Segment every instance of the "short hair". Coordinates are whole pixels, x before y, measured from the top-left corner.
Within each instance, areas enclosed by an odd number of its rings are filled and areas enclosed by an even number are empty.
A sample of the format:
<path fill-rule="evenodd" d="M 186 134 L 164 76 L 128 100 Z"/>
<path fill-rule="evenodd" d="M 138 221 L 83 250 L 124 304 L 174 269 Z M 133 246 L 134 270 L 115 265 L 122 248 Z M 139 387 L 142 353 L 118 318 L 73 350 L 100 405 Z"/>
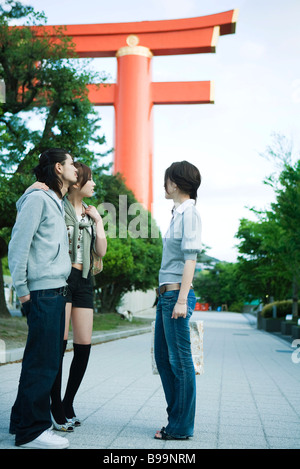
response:
<path fill-rule="evenodd" d="M 201 183 L 201 176 L 199 171 L 197 167 L 190 163 L 186 161 L 182 161 L 180 162 L 174 162 L 171 166 L 167 168 L 165 172 L 164 185 L 166 192 L 167 190 L 167 183 L 168 179 L 176 184 L 180 191 L 184 193 L 189 195 L 191 199 L 197 199 L 197 191 Z"/>
<path fill-rule="evenodd" d="M 85 185 L 88 180 L 91 179 L 92 175 L 92 172 L 90 168 L 86 165 L 82 163 L 78 162 L 77 161 L 74 165 L 77 170 L 78 178 L 78 182 L 81 188 Z"/>
<path fill-rule="evenodd" d="M 55 166 L 59 161 L 63 166 L 68 155 L 72 156 L 70 152 L 64 149 L 60 148 L 51 148 L 44 151 L 40 156 L 39 160 L 39 164 L 33 170 L 38 181 L 43 182 L 51 189 L 56 193 L 61 194 L 62 182 L 57 174 L 55 170 Z"/>

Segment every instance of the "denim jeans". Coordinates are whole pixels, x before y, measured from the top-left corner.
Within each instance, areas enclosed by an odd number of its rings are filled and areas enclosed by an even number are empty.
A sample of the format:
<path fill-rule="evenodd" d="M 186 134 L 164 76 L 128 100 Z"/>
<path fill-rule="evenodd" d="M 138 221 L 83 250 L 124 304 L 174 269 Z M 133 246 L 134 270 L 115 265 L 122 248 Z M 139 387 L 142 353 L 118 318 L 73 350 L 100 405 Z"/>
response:
<path fill-rule="evenodd" d="M 165 431 L 174 437 L 181 438 L 193 436 L 196 402 L 196 388 L 195 371 L 193 363 L 191 351 L 189 321 L 196 303 L 196 298 L 193 290 L 190 290 L 187 303 L 187 314 L 186 318 L 181 317 L 177 319 L 172 319 L 171 316 L 179 294 L 179 290 L 175 291 L 169 291 L 159 295 L 156 316 L 154 350 L 156 365 L 161 378 L 167 404 L 168 424 Z"/>
<path fill-rule="evenodd" d="M 36 438 L 52 425 L 50 410 L 50 392 L 59 369 L 62 350 L 65 321 L 65 298 L 61 292 L 50 290 L 31 291 L 29 302 L 24 303 L 22 307 L 27 317 L 28 329 L 28 336 L 23 358 L 17 397 L 11 412 L 10 432 L 16 434 L 16 445 L 28 443 Z"/>

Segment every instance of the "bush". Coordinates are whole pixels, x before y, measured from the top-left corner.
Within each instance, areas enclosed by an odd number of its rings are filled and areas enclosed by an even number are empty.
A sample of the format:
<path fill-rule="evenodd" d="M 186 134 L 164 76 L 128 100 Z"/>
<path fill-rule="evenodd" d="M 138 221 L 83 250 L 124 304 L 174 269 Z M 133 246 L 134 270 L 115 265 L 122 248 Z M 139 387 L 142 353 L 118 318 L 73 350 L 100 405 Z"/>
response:
<path fill-rule="evenodd" d="M 239 312 L 239 313 L 243 312 L 244 304 L 244 302 L 242 301 L 237 301 L 233 303 L 232 303 L 229 308 L 230 311 L 235 312 Z"/>
<path fill-rule="evenodd" d="M 283 318 L 288 314 L 292 314 L 292 300 L 284 300 L 282 301 L 278 301 L 271 303 L 268 304 L 264 306 L 261 312 L 261 316 L 266 318 L 270 318 L 273 317 L 273 306 L 277 306 L 277 312 L 276 314 L 278 318 Z M 299 299 L 298 304 L 300 307 L 300 301 Z"/>

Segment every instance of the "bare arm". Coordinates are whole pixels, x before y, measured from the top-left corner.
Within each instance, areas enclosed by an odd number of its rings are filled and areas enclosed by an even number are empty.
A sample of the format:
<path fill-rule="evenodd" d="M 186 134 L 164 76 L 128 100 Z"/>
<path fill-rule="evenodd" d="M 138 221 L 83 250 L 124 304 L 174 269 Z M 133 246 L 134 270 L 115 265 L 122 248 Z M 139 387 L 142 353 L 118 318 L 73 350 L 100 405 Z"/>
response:
<path fill-rule="evenodd" d="M 44 183 L 37 181 L 36 182 L 32 184 L 32 185 L 27 188 L 25 192 L 26 192 L 31 189 L 42 189 L 46 191 L 50 190 L 49 189 L 49 187 Z"/>
<path fill-rule="evenodd" d="M 179 317 L 186 317 L 187 311 L 187 297 L 193 280 L 196 263 L 196 260 L 186 260 L 185 262 L 180 290 L 177 303 L 176 303 L 172 314 L 172 318 L 176 319 Z"/>
<path fill-rule="evenodd" d="M 101 257 L 104 257 L 106 253 L 107 247 L 107 242 L 103 225 L 103 222 L 101 217 L 99 213 L 95 207 L 90 205 L 86 210 L 87 215 L 88 215 L 95 221 L 96 227 L 96 239 L 95 244 L 96 254 Z"/>

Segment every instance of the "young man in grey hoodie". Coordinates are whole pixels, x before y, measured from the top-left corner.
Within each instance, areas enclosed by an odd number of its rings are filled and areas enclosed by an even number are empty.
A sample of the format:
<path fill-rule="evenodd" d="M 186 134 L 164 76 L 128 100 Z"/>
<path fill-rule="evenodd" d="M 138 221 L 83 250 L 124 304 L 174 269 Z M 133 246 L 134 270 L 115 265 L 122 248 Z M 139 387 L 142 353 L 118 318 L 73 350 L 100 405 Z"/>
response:
<path fill-rule="evenodd" d="M 17 202 L 18 215 L 13 229 L 8 253 L 9 267 L 15 288 L 28 322 L 28 336 L 24 353 L 17 397 L 11 413 L 10 432 L 16 435 L 15 442 L 17 446 L 29 448 L 42 448 L 57 449 L 69 447 L 68 440 L 54 434 L 51 429 L 52 425 L 50 410 L 50 392 L 59 368 L 65 321 L 65 300 L 67 280 L 71 270 L 67 235 L 62 199 L 71 184 L 77 183 L 77 174 L 72 157 L 66 150 L 53 148 L 42 153 L 35 173 L 38 180 L 47 184 L 51 190 L 47 191 L 35 189 L 28 190 Z"/>

